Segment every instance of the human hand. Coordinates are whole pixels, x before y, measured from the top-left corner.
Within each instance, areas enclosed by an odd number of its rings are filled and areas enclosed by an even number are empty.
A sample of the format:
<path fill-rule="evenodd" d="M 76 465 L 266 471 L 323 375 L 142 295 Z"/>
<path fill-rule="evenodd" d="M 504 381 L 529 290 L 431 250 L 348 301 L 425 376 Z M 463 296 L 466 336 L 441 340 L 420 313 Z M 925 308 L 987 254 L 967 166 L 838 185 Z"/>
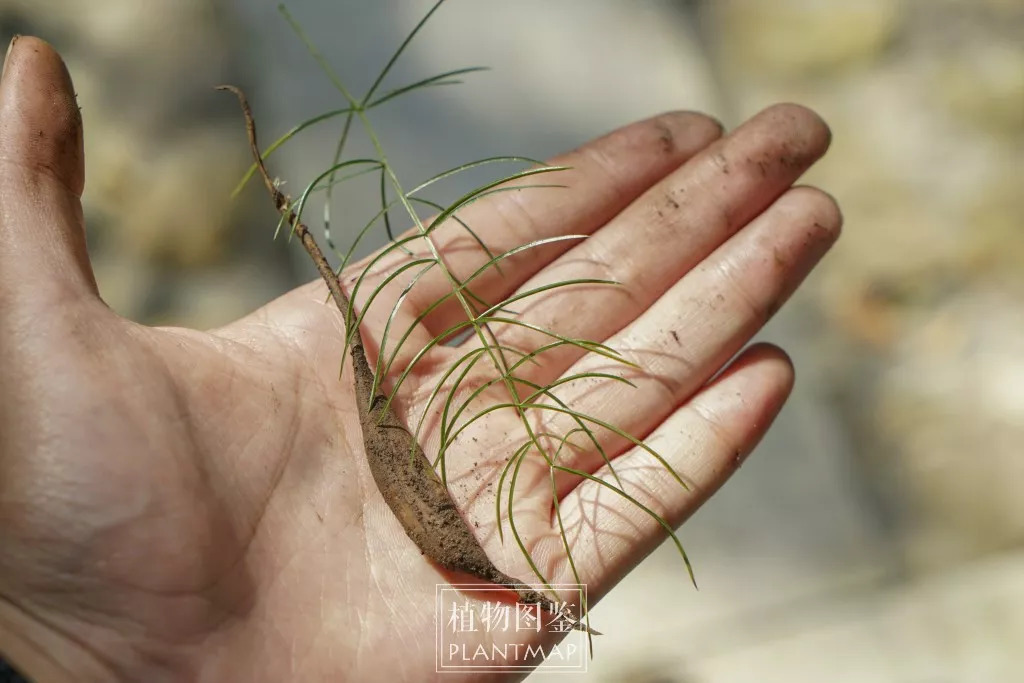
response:
<path fill-rule="evenodd" d="M 0 365 L 0 650 L 37 680 L 256 681 L 308 680 L 417 681 L 434 676 L 434 589 L 447 578 L 421 556 L 383 501 L 366 466 L 348 365 L 337 378 L 343 325 L 320 283 L 300 287 L 238 322 L 211 332 L 141 326 L 118 317 L 100 301 L 85 249 L 80 195 L 84 184 L 81 125 L 69 78 L 58 56 L 44 42 L 25 37 L 9 52 L 0 89 Z M 774 312 L 835 240 L 842 220 L 833 201 L 818 190 L 790 186 L 828 147 L 828 130 L 813 113 L 788 104 L 761 113 L 722 140 L 716 123 L 697 114 L 669 114 L 628 126 L 555 161 L 574 167 L 558 179 L 572 189 L 503 193 L 469 207 L 464 217 L 495 253 L 535 239 L 574 232 L 594 235 L 580 244 L 556 243 L 503 264 L 502 273 L 478 282 L 477 292 L 489 299 L 554 279 L 597 277 L 619 280 L 621 288 L 557 291 L 518 311 L 532 323 L 608 343 L 645 368 L 634 389 L 613 384 L 562 398 L 650 442 L 690 484 L 689 492 L 612 437 L 606 447 L 632 494 L 677 525 L 720 486 L 759 440 L 790 391 L 793 369 L 782 351 L 767 345 L 751 346 L 708 383 Z M 658 525 L 593 483 L 564 477 L 557 482 L 574 555 L 593 604 L 663 539 Z M 487 489 L 516 440 L 516 420 L 494 416 L 448 451 L 450 487 L 495 564 L 514 577 L 532 575 L 515 545 L 498 543 Z M 517 525 L 551 582 L 572 582 L 552 519 L 547 468 L 523 472 L 516 504 Z M 414 372 L 401 397 L 400 412 L 415 416 L 453 349 L 439 349 Z M 452 270 L 468 273 L 486 257 L 455 227 L 437 234 Z M 544 382 L 597 361 L 565 350 L 532 371 Z M 407 343 L 413 349 L 453 322 L 459 311 L 441 307 Z M 425 279 L 407 302 L 407 321 L 439 294 L 442 283 Z M 371 357 L 380 343 L 384 319 L 371 311 L 362 329 Z M 574 467 L 602 476 L 602 459 L 592 452 L 575 454 Z M 538 341 L 513 329 L 501 341 L 527 348 Z"/>

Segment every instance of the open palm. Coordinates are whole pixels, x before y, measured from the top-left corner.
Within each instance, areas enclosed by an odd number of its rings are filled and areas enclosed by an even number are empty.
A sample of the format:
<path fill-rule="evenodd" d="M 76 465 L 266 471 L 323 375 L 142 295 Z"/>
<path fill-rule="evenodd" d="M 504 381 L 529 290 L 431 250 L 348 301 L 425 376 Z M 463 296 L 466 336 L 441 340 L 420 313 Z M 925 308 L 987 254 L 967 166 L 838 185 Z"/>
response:
<path fill-rule="evenodd" d="M 435 675 L 435 585 L 460 578 L 443 574 L 420 554 L 383 501 L 366 467 L 348 363 L 338 380 L 343 322 L 319 282 L 299 288 L 234 324 L 209 332 L 139 326 L 112 313 L 99 299 L 85 250 L 80 197 L 84 182 L 80 122 L 69 78 L 58 56 L 42 41 L 21 37 L 7 57 L 0 95 L 0 485 L 0 651 L 38 680 L 371 680 L 419 681 Z M 717 123 L 694 113 L 667 114 L 623 128 L 558 160 L 574 168 L 559 179 L 572 189 L 503 193 L 469 208 L 466 217 L 495 253 L 532 240 L 574 232 L 593 236 L 524 253 L 478 283 L 477 292 L 493 301 L 544 282 L 580 277 L 614 278 L 623 287 L 557 290 L 516 310 L 524 319 L 560 333 L 604 341 L 644 369 L 629 376 L 635 385 L 568 386 L 561 399 L 649 441 L 690 484 L 686 491 L 644 453 L 607 433 L 605 449 L 631 494 L 677 525 L 719 487 L 760 438 L 790 391 L 793 370 L 782 352 L 765 344 L 749 348 L 716 376 L 793 290 L 837 237 L 841 219 L 832 199 L 819 191 L 790 185 L 827 148 L 828 131 L 814 113 L 786 104 L 766 110 L 722 140 Z M 571 547 L 593 604 L 664 538 L 656 521 L 591 481 L 566 476 L 555 481 Z M 448 485 L 496 566 L 523 581 L 535 579 L 516 545 L 496 534 L 493 499 L 503 463 L 524 437 L 517 419 L 497 413 L 466 431 L 447 454 Z M 573 581 L 553 516 L 549 470 L 531 461 L 520 474 L 515 503 L 516 526 L 549 581 Z M 417 418 L 435 381 L 459 349 L 438 348 L 418 366 L 400 396 L 399 412 Z M 527 371 L 540 384 L 607 361 L 567 347 Z M 462 232 L 437 233 L 447 262 L 456 273 L 470 273 L 488 258 Z M 429 316 L 406 344 L 414 350 L 458 320 L 459 309 L 442 307 Z M 407 322 L 444 291 L 443 279 L 423 280 L 407 303 Z M 572 468 L 609 477 L 595 448 L 571 450 Z M 370 310 L 362 330 L 372 359 L 380 345 L 384 319 Z M 521 328 L 502 331 L 502 343 L 527 350 L 541 343 Z M 427 429 L 423 447 L 436 454 L 436 435 Z"/>

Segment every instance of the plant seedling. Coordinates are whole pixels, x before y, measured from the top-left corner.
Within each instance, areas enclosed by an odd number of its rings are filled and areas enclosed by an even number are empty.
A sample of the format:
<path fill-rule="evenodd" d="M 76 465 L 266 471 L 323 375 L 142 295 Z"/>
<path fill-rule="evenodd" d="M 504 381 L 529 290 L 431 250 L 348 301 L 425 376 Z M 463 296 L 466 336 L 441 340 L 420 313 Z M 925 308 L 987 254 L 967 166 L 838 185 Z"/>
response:
<path fill-rule="evenodd" d="M 662 456 L 634 436 L 559 399 L 559 387 L 576 382 L 606 380 L 631 384 L 621 373 L 589 371 L 570 374 L 544 385 L 527 378 L 524 367 L 542 362 L 544 355 L 567 346 L 604 357 L 615 366 L 638 369 L 616 350 L 598 342 L 565 336 L 521 319 L 515 309 L 529 304 L 529 300 L 557 289 L 582 286 L 617 286 L 612 280 L 568 279 L 512 294 L 493 304 L 474 291 L 474 284 L 484 273 L 500 272 L 502 261 L 556 241 L 586 239 L 578 234 L 532 241 L 496 254 L 459 215 L 468 205 L 499 192 L 529 191 L 528 179 L 565 170 L 518 156 L 489 157 L 446 170 L 409 189 L 401 183 L 366 112 L 423 88 L 451 84 L 479 67 L 452 70 L 378 94 L 396 61 L 444 0 L 438 0 L 394 52 L 364 96 L 356 99 L 282 5 L 280 10 L 348 105 L 302 122 L 261 152 L 257 143 L 255 123 L 243 92 L 231 86 L 220 86 L 239 97 L 255 162 L 241 184 L 259 174 L 280 215 L 279 230 L 285 224 L 310 255 L 345 323 L 344 349 L 350 353 L 365 452 L 376 486 L 410 538 L 429 560 L 444 568 L 512 589 L 524 603 L 536 604 L 589 633 L 586 603 L 575 616 L 526 582 L 506 575 L 494 566 L 448 491 L 446 454 L 471 425 L 498 411 L 512 411 L 522 431 L 519 445 L 507 453 L 494 496 L 496 527 L 503 541 L 505 519 L 512 537 L 541 585 L 551 591 L 551 585 L 538 566 L 516 524 L 514 500 L 525 461 L 540 459 L 550 479 L 552 507 L 570 572 L 581 583 L 560 509 L 555 477 L 559 472 L 590 480 L 635 504 L 663 527 L 678 549 L 692 580 L 692 567 L 670 523 L 628 493 L 598 437 L 599 430 L 613 434 L 645 451 L 685 489 L 687 485 Z M 333 163 L 310 183 L 296 201 L 286 195 L 265 166 L 265 158 L 297 134 L 319 123 L 344 117 Z M 335 185 L 366 174 L 379 175 L 381 210 L 356 233 L 345 253 L 338 252 L 331 235 L 330 198 Z M 431 390 L 416 424 L 403 424 L 394 410 L 396 398 L 413 369 L 433 351 L 455 339 L 468 341 L 457 347 L 466 351 L 447 366 Z M 497 164 L 518 164 L 526 167 L 481 186 L 445 206 L 424 197 L 424 192 L 439 182 L 470 169 Z M 445 250 L 434 237 L 440 226 L 452 223 L 458 224 L 487 255 L 487 261 L 467 277 L 458 277 L 447 264 Z M 406 330 L 394 329 L 404 302 L 428 272 L 442 274 L 448 291 L 425 307 Z M 376 364 L 369 363 L 360 330 L 368 311 L 398 285 L 402 286 L 388 313 Z M 341 261 L 337 268 L 332 267 L 302 217 L 311 194 L 326 191 L 324 230 L 326 243 Z M 456 305 L 464 317 L 417 348 L 406 348 L 421 322 L 441 306 Z M 615 483 L 564 464 L 566 452 L 580 447 L 580 441 L 599 452 Z M 348 266 L 361 240 L 382 222 L 390 241 L 350 277 Z M 502 328 L 525 327 L 549 340 L 529 352 L 501 343 Z M 374 157 L 346 159 L 343 152 L 355 123 L 361 125 L 375 152 Z M 440 439 L 433 461 L 426 456 L 421 441 L 432 422 Z M 392 230 L 391 210 L 401 210 L 413 228 L 399 237 Z M 550 416 L 563 416 L 569 427 L 557 433 L 548 426 Z M 366 295 L 360 293 L 383 266 L 389 271 Z M 430 219 L 421 218 L 420 210 L 434 212 Z M 347 295 L 342 281 L 352 283 Z M 358 296 L 362 303 L 358 312 L 354 303 Z"/>

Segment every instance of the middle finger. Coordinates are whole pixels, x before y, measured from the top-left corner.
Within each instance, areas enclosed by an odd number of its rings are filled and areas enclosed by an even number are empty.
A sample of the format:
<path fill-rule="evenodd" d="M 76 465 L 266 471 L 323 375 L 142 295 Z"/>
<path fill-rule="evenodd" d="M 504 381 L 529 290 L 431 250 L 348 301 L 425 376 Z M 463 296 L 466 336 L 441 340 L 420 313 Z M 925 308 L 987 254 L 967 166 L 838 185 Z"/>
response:
<path fill-rule="evenodd" d="M 557 288 L 511 304 L 519 320 L 568 337 L 602 341 L 628 325 L 683 276 L 776 199 L 825 151 L 831 138 L 827 127 L 816 114 L 798 105 L 786 104 L 769 107 L 657 184 L 586 241 L 572 249 L 521 287 L 519 293 L 571 279 L 597 278 L 616 281 L 622 286 L 582 285 Z M 544 353 L 535 364 L 523 365 L 521 374 L 527 379 L 543 384 L 556 378 L 584 353 L 580 347 L 565 345 Z M 495 329 L 499 342 L 527 352 L 551 341 L 551 337 L 524 327 L 505 325 Z M 480 343 L 475 337 L 465 343 L 471 347 Z"/>

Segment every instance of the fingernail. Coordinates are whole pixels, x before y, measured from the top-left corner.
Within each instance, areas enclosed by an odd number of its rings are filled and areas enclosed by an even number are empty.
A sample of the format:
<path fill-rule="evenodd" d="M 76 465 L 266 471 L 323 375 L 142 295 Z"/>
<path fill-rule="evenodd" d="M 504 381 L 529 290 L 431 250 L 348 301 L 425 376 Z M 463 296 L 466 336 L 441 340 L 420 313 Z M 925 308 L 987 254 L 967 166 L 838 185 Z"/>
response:
<path fill-rule="evenodd" d="M 8 62 L 8 58 L 17 41 L 18 41 L 21 36 L 19 34 L 15 34 L 10 42 L 4 57 L 3 68 L 0 72 L 0 81 L 6 73 Z"/>

